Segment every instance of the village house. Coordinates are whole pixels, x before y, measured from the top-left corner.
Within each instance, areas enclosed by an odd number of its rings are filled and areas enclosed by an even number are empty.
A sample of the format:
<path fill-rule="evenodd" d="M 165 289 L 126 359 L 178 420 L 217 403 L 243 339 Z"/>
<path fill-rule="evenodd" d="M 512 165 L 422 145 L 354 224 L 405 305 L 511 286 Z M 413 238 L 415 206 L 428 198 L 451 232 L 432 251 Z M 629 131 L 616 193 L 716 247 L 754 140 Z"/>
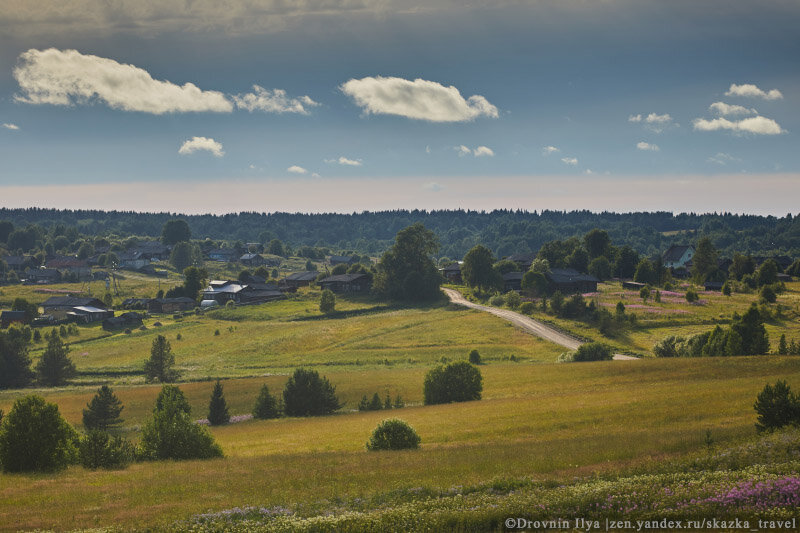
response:
<path fill-rule="evenodd" d="M 357 262 L 354 256 L 347 256 L 331 255 L 329 258 L 329 263 L 331 266 L 335 266 L 339 264 L 344 264 L 351 265 Z"/>
<path fill-rule="evenodd" d="M 354 273 L 352 274 L 346 274 L 330 276 L 319 281 L 318 284 L 323 290 L 327 289 L 333 292 L 338 293 L 359 292 L 368 291 L 370 287 L 370 279 L 366 274 L 360 273 Z"/>
<path fill-rule="evenodd" d="M 515 254 L 504 258 L 515 263 L 519 266 L 520 271 L 527 272 L 530 268 L 537 255 L 536 253 L 531 252 L 529 253 Z"/>
<path fill-rule="evenodd" d="M 140 327 L 143 323 L 143 316 L 137 313 L 131 312 L 127 312 L 116 317 L 106 318 L 102 323 L 102 329 L 110 331 L 120 329 L 130 328 L 131 329 Z"/>
<path fill-rule="evenodd" d="M 187 297 L 176 297 L 174 298 L 155 298 L 148 301 L 147 306 L 148 313 L 160 313 L 169 314 L 192 310 L 198 305 L 194 299 Z"/>
<path fill-rule="evenodd" d="M 139 270 L 149 265 L 150 265 L 150 259 L 146 257 L 138 250 L 131 250 L 129 251 L 121 252 L 117 255 L 119 263 L 119 268 L 133 270 Z"/>
<path fill-rule="evenodd" d="M 15 311 L 5 310 L 0 312 L 0 328 L 7 328 L 13 323 L 25 324 L 25 311 Z"/>
<path fill-rule="evenodd" d="M 502 275 L 503 281 L 503 292 L 516 291 L 520 291 L 522 279 L 524 275 L 524 272 L 509 272 Z"/>
<path fill-rule="evenodd" d="M 34 259 L 30 256 L 7 256 L 3 257 L 0 257 L 7 265 L 9 269 L 19 273 L 23 272 L 26 268 L 34 266 Z"/>
<path fill-rule="evenodd" d="M 568 268 L 564 269 L 553 269 L 545 274 L 545 276 L 550 286 L 552 292 L 559 291 L 563 294 L 579 293 L 596 292 L 599 281 L 595 276 L 580 273 L 573 269 Z"/>
<path fill-rule="evenodd" d="M 37 269 L 29 269 L 25 274 L 25 278 L 24 282 L 27 284 L 49 284 L 61 282 L 62 277 L 61 273 L 55 269 L 42 267 Z"/>
<path fill-rule="evenodd" d="M 98 309 L 100 311 L 107 311 L 103 302 L 97 298 L 87 297 L 55 296 L 45 301 L 42 305 L 45 314 L 51 315 L 58 320 L 62 320 L 68 317 L 68 314 L 76 308 L 81 307 Z"/>
<path fill-rule="evenodd" d="M 171 252 L 171 247 L 164 244 L 158 241 L 144 241 L 133 248 L 132 251 L 136 252 L 141 257 L 147 259 L 150 261 L 163 261 L 169 259 Z"/>
<path fill-rule="evenodd" d="M 75 258 L 76 257 L 59 257 L 47 261 L 45 265 L 47 269 L 56 269 L 63 273 L 68 272 L 75 275 L 81 280 L 86 280 L 91 279 L 91 269 L 87 261 Z"/>
<path fill-rule="evenodd" d="M 315 281 L 319 274 L 317 271 L 305 271 L 301 272 L 296 272 L 289 275 L 282 280 L 288 288 L 289 287 L 298 288 L 304 286 L 308 286 Z"/>
<path fill-rule="evenodd" d="M 439 269 L 439 271 L 445 279 L 453 283 L 462 284 L 461 263 L 459 262 L 451 264 Z"/>
<path fill-rule="evenodd" d="M 224 262 L 233 262 L 239 255 L 236 250 L 232 249 L 224 248 L 218 248 L 220 249 L 210 250 L 207 254 L 209 259 L 213 261 Z"/>
<path fill-rule="evenodd" d="M 256 267 L 265 265 L 266 261 L 264 257 L 259 254 L 253 253 L 248 253 L 242 255 L 239 259 L 240 263 L 246 266 Z"/>
<path fill-rule="evenodd" d="M 691 260 L 695 253 L 695 248 L 691 245 L 672 245 L 663 255 L 663 263 L 666 268 L 676 269 L 689 268 L 687 265 Z"/>

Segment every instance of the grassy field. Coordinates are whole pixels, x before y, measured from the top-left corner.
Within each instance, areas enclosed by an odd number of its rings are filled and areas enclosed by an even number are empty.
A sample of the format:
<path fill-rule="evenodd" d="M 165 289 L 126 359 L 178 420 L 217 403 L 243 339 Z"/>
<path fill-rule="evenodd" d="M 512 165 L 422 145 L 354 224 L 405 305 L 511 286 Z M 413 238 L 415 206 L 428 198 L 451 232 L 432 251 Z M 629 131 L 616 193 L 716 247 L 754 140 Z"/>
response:
<path fill-rule="evenodd" d="M 703 446 L 707 429 L 716 442 L 725 443 L 754 434 L 753 398 L 765 383 L 786 378 L 793 387 L 800 387 L 800 358 L 770 357 L 633 361 L 558 365 L 554 364 L 497 363 L 483 366 L 484 400 L 439 406 L 419 406 L 424 368 L 398 368 L 326 373 L 350 407 L 365 393 L 400 392 L 410 405 L 390 412 L 348 412 L 328 417 L 244 422 L 211 430 L 227 455 L 223 460 L 141 463 L 119 472 L 88 472 L 76 466 L 55 475 L 0 475 L 0 521 L 5 529 L 36 528 L 65 529 L 113 524 L 137 527 L 166 524 L 199 513 L 249 505 L 311 509 L 354 498 L 373 498 L 417 487 L 433 490 L 486 483 L 499 479 L 562 479 L 619 469 L 650 460 L 690 452 Z M 413 452 L 369 453 L 363 448 L 372 428 L 386 416 L 398 416 L 408 421 L 423 438 L 422 449 Z M 233 414 L 247 412 L 262 382 L 278 393 L 285 378 L 276 377 L 226 380 L 223 385 Z M 158 386 L 118 387 L 117 392 L 126 405 L 126 425 L 133 433 L 152 407 Z M 88 391 L 49 391 L 46 397 L 58 403 L 69 420 L 78 423 Z M 204 416 L 212 383 L 183 384 L 197 417 Z M 1 405 L 6 406 L 11 399 L 6 392 Z"/>
<path fill-rule="evenodd" d="M 661 291 L 661 302 L 655 302 L 652 296 L 644 302 L 637 291 L 623 289 L 620 282 L 612 281 L 598 284 L 598 292 L 583 295 L 586 301 L 594 301 L 598 307 L 608 309 L 613 315 L 617 302 L 623 302 L 627 314 L 636 313 L 636 323 L 610 336 L 604 336 L 597 328 L 588 323 L 560 318 L 544 312 L 538 306 L 530 316 L 551 323 L 564 330 L 584 338 L 612 344 L 616 350 L 650 356 L 654 344 L 669 335 L 691 335 L 708 331 L 718 324 L 723 325 L 731 323 L 734 313 L 743 314 L 759 297 L 756 292 L 745 294 L 735 293 L 731 296 L 724 296 L 719 292 L 705 291 L 700 287 L 695 287 L 701 299 L 697 302 L 688 303 L 685 298 L 685 291 L 692 286 L 685 281 L 672 291 Z M 778 295 L 776 303 L 767 306 L 773 314 L 765 323 L 773 351 L 777 351 L 777 345 L 781 334 L 785 334 L 789 343 L 792 339 L 800 343 L 800 281 L 785 283 L 786 291 Z M 460 285 L 454 287 L 469 296 L 471 292 Z"/>

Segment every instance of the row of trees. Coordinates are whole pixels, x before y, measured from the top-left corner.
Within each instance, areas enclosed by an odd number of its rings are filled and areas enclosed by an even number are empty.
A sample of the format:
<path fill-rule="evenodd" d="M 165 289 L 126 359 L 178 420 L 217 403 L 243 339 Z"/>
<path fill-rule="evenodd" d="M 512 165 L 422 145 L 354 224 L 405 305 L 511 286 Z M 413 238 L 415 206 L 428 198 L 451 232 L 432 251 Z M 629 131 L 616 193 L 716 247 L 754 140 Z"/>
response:
<path fill-rule="evenodd" d="M 76 375 L 76 368 L 69 356 L 69 348 L 62 340 L 59 331 L 55 329 L 45 335 L 47 345 L 35 367 L 31 368 L 31 360 L 28 352 L 32 338 L 29 329 L 12 326 L 4 331 L 0 331 L 0 389 L 11 388 L 23 388 L 35 382 L 43 386 L 51 387 L 65 385 L 68 380 Z"/>

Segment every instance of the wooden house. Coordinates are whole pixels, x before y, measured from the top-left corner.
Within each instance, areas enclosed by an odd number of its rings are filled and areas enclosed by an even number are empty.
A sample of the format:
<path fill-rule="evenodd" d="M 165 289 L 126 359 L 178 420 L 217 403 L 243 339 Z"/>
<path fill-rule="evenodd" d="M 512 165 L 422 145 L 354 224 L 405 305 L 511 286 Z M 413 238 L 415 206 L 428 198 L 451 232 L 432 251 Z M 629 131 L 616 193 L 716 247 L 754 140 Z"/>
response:
<path fill-rule="evenodd" d="M 549 284 L 551 292 L 559 291 L 563 294 L 579 293 L 596 292 L 599 281 L 595 276 L 580 273 L 573 269 L 568 268 L 564 269 L 553 269 L 545 274 L 545 276 Z"/>
<path fill-rule="evenodd" d="M 503 281 L 503 292 L 516 291 L 520 291 L 522 279 L 525 273 L 523 272 L 509 272 L 502 275 Z"/>
<path fill-rule="evenodd" d="M 304 271 L 302 272 L 296 272 L 289 275 L 283 280 L 286 286 L 297 288 L 304 286 L 308 286 L 315 281 L 319 274 L 317 271 Z"/>
<path fill-rule="evenodd" d="M 317 283 L 323 290 L 328 289 L 336 293 L 362 292 L 370 290 L 370 279 L 366 274 L 361 273 L 345 274 L 330 276 L 325 278 Z"/>
<path fill-rule="evenodd" d="M 663 263 L 666 268 L 676 269 L 687 268 L 687 263 L 690 262 L 695 253 L 695 248 L 691 245 L 672 245 L 663 255 Z"/>
<path fill-rule="evenodd" d="M 239 262 L 244 265 L 254 267 L 262 266 L 266 264 L 265 258 L 259 254 L 253 253 L 248 253 L 241 256 L 240 255 Z"/>
<path fill-rule="evenodd" d="M 443 277 L 449 281 L 453 283 L 460 284 L 462 283 L 461 264 L 459 263 L 453 263 L 440 269 L 439 270 Z"/>
<path fill-rule="evenodd" d="M 5 310 L 0 312 L 0 328 L 7 328 L 13 323 L 18 323 L 23 324 L 26 322 L 25 315 L 25 311 L 17 311 Z"/>

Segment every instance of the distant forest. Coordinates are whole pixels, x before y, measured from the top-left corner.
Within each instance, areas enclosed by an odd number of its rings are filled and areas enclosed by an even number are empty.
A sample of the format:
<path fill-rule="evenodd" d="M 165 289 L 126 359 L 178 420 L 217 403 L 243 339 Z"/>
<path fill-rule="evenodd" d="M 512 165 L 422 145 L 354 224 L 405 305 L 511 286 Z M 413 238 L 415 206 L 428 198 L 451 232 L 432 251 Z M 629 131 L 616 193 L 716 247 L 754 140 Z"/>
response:
<path fill-rule="evenodd" d="M 177 218 L 186 220 L 195 239 L 267 243 L 276 238 L 292 247 L 315 246 L 360 253 L 379 254 L 388 248 L 399 230 L 419 221 L 438 235 L 440 242 L 439 255 L 459 260 L 474 245 L 480 243 L 490 248 L 498 258 L 518 253 L 536 252 L 546 242 L 582 236 L 595 227 L 606 230 L 616 246 L 628 245 L 641 254 L 650 256 L 663 251 L 671 244 L 695 244 L 701 236 L 708 236 L 723 256 L 731 256 L 734 251 L 747 254 L 800 256 L 800 218 L 790 215 L 780 218 L 770 216 L 657 212 L 622 213 L 579 211 L 549 211 L 533 212 L 508 210 L 482 211 L 446 210 L 435 211 L 405 210 L 343 214 L 260 213 L 250 212 L 220 215 L 188 215 L 91 210 L 21 209 L 1 208 L 0 221 L 10 221 L 17 230 L 36 225 L 48 231 L 57 226 L 73 227 L 81 234 L 88 236 L 145 236 L 160 238 L 165 221 Z"/>

